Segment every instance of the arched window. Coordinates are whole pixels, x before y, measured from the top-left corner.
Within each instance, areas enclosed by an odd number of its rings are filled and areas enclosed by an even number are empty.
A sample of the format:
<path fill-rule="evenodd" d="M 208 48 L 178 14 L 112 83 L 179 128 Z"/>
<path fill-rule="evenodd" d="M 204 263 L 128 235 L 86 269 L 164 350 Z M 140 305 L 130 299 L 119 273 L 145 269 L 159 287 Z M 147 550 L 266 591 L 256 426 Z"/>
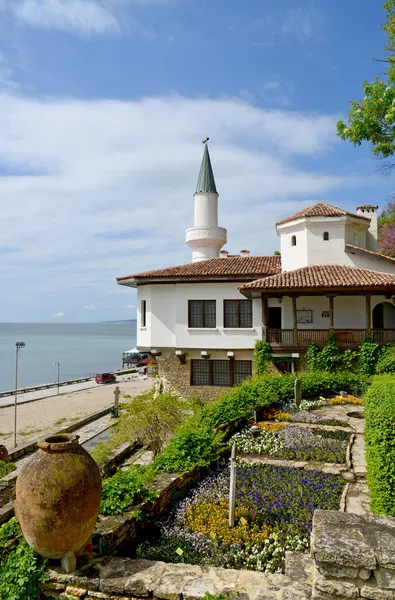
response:
<path fill-rule="evenodd" d="M 291 239 L 291 246 L 296 246 L 296 237 L 294 234 Z"/>
<path fill-rule="evenodd" d="M 329 232 L 325 231 L 323 234 L 323 241 L 329 241 Z"/>

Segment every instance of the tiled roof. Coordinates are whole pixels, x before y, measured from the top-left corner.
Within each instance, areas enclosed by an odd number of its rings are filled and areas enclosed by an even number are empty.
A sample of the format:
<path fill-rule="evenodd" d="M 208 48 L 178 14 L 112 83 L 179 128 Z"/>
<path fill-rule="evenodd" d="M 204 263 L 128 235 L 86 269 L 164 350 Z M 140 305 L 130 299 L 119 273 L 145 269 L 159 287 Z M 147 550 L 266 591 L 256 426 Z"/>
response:
<path fill-rule="evenodd" d="M 379 258 L 391 261 L 391 262 L 395 262 L 395 258 L 391 257 L 363 248 L 350 244 L 346 244 L 345 247 L 346 252 L 355 252 L 370 255 L 373 257 Z"/>
<path fill-rule="evenodd" d="M 370 220 L 370 218 L 365 216 L 350 212 L 332 205 L 324 203 L 318 203 L 311 206 L 301 210 L 296 213 L 277 222 L 276 225 L 284 224 L 301 218 L 312 217 L 330 217 L 349 216 L 359 218 L 366 220 Z"/>
<path fill-rule="evenodd" d="M 267 291 L 274 290 L 310 289 L 319 288 L 331 289 L 342 288 L 364 288 L 387 287 L 395 287 L 395 274 L 384 273 L 361 268 L 338 265 L 321 265 L 317 266 L 310 266 L 268 277 L 252 282 L 241 287 L 240 291 L 255 290 Z"/>
<path fill-rule="evenodd" d="M 236 276 L 245 276 L 248 278 L 254 278 L 276 274 L 280 272 L 281 268 L 281 256 L 264 256 L 246 257 L 234 256 L 236 257 L 216 258 L 190 263 L 184 265 L 142 272 L 117 278 L 117 282 L 127 279 L 164 278 L 183 277 L 185 278 L 219 276 L 229 277 Z"/>

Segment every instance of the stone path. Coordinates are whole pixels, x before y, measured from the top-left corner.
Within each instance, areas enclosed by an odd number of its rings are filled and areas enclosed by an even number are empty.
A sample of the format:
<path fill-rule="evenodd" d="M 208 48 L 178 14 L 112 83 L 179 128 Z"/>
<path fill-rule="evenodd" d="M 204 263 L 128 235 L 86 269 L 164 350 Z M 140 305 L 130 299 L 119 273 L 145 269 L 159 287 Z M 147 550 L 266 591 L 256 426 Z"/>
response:
<path fill-rule="evenodd" d="M 334 406 L 327 406 L 311 411 L 320 416 L 337 418 L 348 422 L 355 432 L 355 438 L 351 448 L 351 457 L 352 469 L 354 476 L 354 481 L 349 483 L 345 499 L 345 512 L 361 515 L 364 515 L 370 512 L 370 497 L 368 487 L 366 481 L 366 465 L 365 444 L 363 435 L 365 430 L 365 421 L 363 417 L 363 406 L 355 405 L 338 405 Z"/>

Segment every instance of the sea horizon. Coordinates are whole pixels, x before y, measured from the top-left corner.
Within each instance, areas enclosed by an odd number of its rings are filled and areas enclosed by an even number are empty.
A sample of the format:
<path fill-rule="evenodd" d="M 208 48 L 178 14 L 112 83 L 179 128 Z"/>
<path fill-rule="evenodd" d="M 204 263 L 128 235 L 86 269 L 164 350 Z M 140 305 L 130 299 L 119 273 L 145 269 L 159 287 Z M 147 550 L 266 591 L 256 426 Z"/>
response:
<path fill-rule="evenodd" d="M 96 372 L 111 371 L 122 367 L 122 353 L 136 346 L 136 320 L 124 320 L 113 322 L 72 322 L 68 323 L 20 322 L 15 323 L 7 322 L 0 323 L 0 391 L 15 390 L 16 351 L 15 346 L 16 342 L 25 342 L 26 346 L 19 351 L 18 360 L 18 388 L 50 383 L 57 381 L 57 366 L 55 362 L 60 362 L 59 374 L 61 381 L 82 377 L 94 376 Z"/>

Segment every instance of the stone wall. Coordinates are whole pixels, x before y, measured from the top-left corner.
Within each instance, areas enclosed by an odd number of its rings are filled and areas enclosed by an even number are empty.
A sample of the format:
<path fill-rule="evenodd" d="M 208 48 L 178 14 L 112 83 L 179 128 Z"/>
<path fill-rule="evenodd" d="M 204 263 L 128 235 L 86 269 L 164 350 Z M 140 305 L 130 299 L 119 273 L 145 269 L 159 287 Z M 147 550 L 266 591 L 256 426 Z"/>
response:
<path fill-rule="evenodd" d="M 158 498 L 153 501 L 147 501 L 119 515 L 113 516 L 100 516 L 92 536 L 93 546 L 96 552 L 103 554 L 115 554 L 121 545 L 133 543 L 144 530 L 168 511 L 171 505 L 185 496 L 189 490 L 197 485 L 216 465 L 204 467 L 197 467 L 190 471 L 182 474 L 170 473 L 165 473 L 158 475 L 152 487 L 158 492 Z M 141 520 L 140 513 L 145 513 L 148 518 Z M 135 514 L 138 509 L 139 513 Z"/>
<path fill-rule="evenodd" d="M 312 600 L 331 600 L 357 598 L 363 598 L 369 600 L 395 600 L 395 518 L 379 515 L 368 514 L 362 516 L 329 511 L 318 510 L 314 513 L 311 543 L 311 555 L 314 560 L 313 593 Z"/>
<path fill-rule="evenodd" d="M 177 393 L 181 396 L 190 398 L 197 397 L 204 401 L 211 401 L 215 400 L 222 394 L 230 391 L 230 387 L 204 386 L 191 386 L 191 369 L 190 354 L 186 352 L 186 363 L 182 364 L 174 352 L 172 352 L 158 357 L 158 386 L 161 386 L 163 391 L 169 391 Z"/>

